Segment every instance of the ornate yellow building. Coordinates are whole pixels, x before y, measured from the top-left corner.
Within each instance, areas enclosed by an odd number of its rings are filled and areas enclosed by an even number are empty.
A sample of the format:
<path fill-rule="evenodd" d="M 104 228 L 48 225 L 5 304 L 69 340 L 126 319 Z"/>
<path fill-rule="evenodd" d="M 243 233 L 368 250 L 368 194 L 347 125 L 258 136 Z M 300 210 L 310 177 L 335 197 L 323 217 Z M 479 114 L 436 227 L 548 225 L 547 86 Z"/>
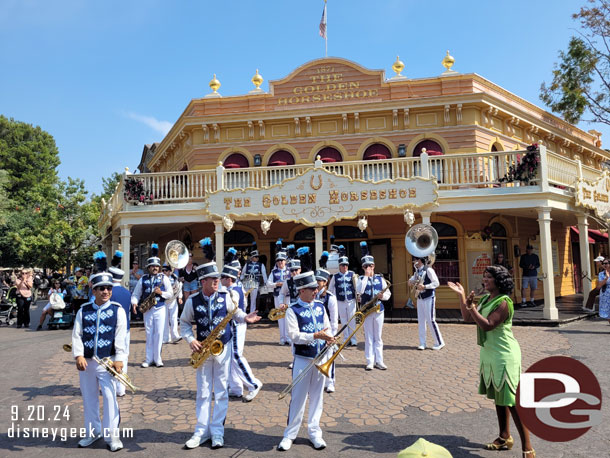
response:
<path fill-rule="evenodd" d="M 435 267 L 442 284 L 454 280 L 476 289 L 483 268 L 501 251 L 516 267 L 527 242 L 533 244 L 541 259 L 539 298 L 545 298 L 545 318 L 556 319 L 555 297 L 591 289 L 592 254 L 608 254 L 607 235 L 597 221 L 610 217 L 604 186 L 610 187 L 610 177 L 601 169 L 610 154 L 601 148 L 601 134 L 594 131 L 584 132 L 476 74 L 460 74 L 451 70 L 452 60 L 448 54 L 443 63 L 447 70 L 438 77 L 410 79 L 400 75 L 403 65 L 398 59 L 393 66 L 396 76 L 386 79 L 384 71 L 367 69 L 345 59 L 327 58 L 306 63 L 281 80 L 271 82 L 267 93 L 260 88 L 263 80 L 258 70 L 252 80 L 255 88 L 243 96 L 221 97 L 216 76 L 210 83 L 213 93 L 192 100 L 161 143 L 145 147 L 139 169 L 149 173 L 126 174 L 101 216 L 100 225 L 108 251 L 120 246 L 132 256 L 146 257 L 146 243 L 181 239 L 189 245 L 206 236 L 215 238 L 219 262 L 228 245 L 244 249 L 254 240 L 267 259 L 267 270 L 273 267 L 273 246 L 277 238 L 314 247 L 317 259 L 331 234 L 347 248 L 354 269 L 359 267 L 358 243 L 364 236 L 369 242 L 379 270 L 394 283 L 393 306 L 402 308 L 408 296 L 405 281 L 412 271 L 410 255 L 404 250 L 405 222 L 413 211 L 417 222 L 432 222 L 440 236 Z M 457 307 L 456 297 L 443 285 L 438 290 L 437 307 Z M 535 142 L 540 147 L 529 154 L 525 147 Z M 123 269 L 128 270 L 131 257 L 125 256 Z M 515 276 L 520 285 L 520 269 L 515 267 Z"/>

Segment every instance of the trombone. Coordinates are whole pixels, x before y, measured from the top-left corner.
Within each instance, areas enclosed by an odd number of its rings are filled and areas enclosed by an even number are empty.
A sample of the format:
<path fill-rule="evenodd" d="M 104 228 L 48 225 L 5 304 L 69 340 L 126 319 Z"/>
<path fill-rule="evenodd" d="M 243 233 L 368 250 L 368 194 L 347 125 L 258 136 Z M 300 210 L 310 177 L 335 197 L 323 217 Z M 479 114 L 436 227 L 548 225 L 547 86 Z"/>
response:
<path fill-rule="evenodd" d="M 288 386 L 279 394 L 278 399 L 283 399 L 308 373 L 314 367 L 327 377 L 329 377 L 330 368 L 337 357 L 354 335 L 363 325 L 366 317 L 372 313 L 376 312 L 379 308 L 377 297 L 373 297 L 371 300 L 361 306 L 357 311 L 337 332 L 334 336 L 336 338 L 340 336 L 348 326 L 352 320 L 356 320 L 357 326 L 353 331 L 338 348 L 334 345 L 326 345 Z M 335 350 L 330 359 L 324 363 L 320 363 L 325 357 L 329 350 Z M 387 285 L 380 293 L 384 293 L 387 289 L 391 287 L 391 283 L 386 280 Z"/>

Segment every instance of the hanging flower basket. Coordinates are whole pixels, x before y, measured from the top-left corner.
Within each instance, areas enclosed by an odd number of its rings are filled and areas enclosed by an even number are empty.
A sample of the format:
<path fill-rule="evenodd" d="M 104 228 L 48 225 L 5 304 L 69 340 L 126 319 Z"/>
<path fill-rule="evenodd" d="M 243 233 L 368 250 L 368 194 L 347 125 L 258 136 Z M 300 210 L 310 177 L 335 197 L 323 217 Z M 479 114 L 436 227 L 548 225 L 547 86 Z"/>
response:
<path fill-rule="evenodd" d="M 518 164 L 512 164 L 509 168 L 508 173 L 503 177 L 499 179 L 499 182 L 510 183 L 516 182 L 528 185 L 529 182 L 536 179 L 540 160 L 538 144 L 528 145 L 526 154 L 522 157 Z"/>
<path fill-rule="evenodd" d="M 128 202 L 137 204 L 152 203 L 153 199 L 153 194 L 149 191 L 144 189 L 143 181 L 138 179 L 134 177 L 128 177 L 125 181 L 124 199 Z"/>

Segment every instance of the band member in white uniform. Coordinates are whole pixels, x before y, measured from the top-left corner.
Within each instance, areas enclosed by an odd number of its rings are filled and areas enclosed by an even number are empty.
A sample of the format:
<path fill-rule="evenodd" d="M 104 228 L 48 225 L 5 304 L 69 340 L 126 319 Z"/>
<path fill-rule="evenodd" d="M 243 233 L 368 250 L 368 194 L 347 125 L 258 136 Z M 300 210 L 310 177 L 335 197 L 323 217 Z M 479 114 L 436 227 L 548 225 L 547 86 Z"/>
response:
<path fill-rule="evenodd" d="M 172 296 L 166 301 L 167 307 L 167 318 L 164 329 L 164 334 L 163 343 L 178 343 L 181 339 L 178 327 L 178 313 L 179 305 L 181 305 L 183 296 L 182 289 L 182 285 L 176 274 L 172 272 L 171 267 L 165 262 L 162 267 L 162 273 L 169 279 L 172 289 Z"/>
<path fill-rule="evenodd" d="M 125 353 L 123 369 L 123 373 L 128 374 L 128 358 L 130 346 L 131 293 L 121 285 L 124 275 L 124 271 L 119 268 L 122 259 L 123 253 L 117 250 L 114 255 L 111 262 L 111 266 L 108 270 L 113 277 L 113 287 L 112 291 L 111 302 L 119 303 L 125 312 L 127 324 L 127 329 L 125 335 Z M 122 383 L 115 379 L 116 394 L 120 397 L 124 396 L 126 392 L 125 387 Z"/>
<path fill-rule="evenodd" d="M 148 273 L 142 276 L 139 280 L 133 292 L 131 301 L 134 313 L 137 311 L 137 305 L 154 293 L 155 295 L 154 299 L 156 304 L 144 314 L 144 320 L 146 335 L 146 351 L 145 360 L 140 366 L 146 368 L 153 364 L 159 367 L 163 367 L 163 363 L 161 355 L 163 340 L 163 334 L 167 317 L 167 309 L 165 301 L 171 298 L 173 293 L 170 281 L 165 275 L 159 273 L 160 265 L 160 259 L 157 257 L 158 253 L 158 245 L 154 243 L 151 246 L 151 256 L 147 260 L 147 267 Z"/>
<path fill-rule="evenodd" d="M 292 375 L 293 379 L 299 375 L 326 344 L 332 344 L 336 341 L 330 334 L 330 323 L 323 304 L 315 299 L 318 289 L 318 285 L 313 272 L 309 271 L 294 277 L 300 297 L 286 311 L 286 322 L 288 335 L 293 342 L 294 364 Z M 288 417 L 288 423 L 281 441 L 277 450 L 285 451 L 290 449 L 294 440 L 297 436 L 303 419 L 307 400 L 309 397 L 308 431 L 309 439 L 315 449 L 322 449 L 326 447 L 319 424 L 323 408 L 323 394 L 325 377 L 315 368 L 310 368 L 309 374 L 296 384 L 292 391 Z"/>
<path fill-rule="evenodd" d="M 434 340 L 433 350 L 441 350 L 445 345 L 443 338 L 435 318 L 435 290 L 440 284 L 437 276 L 433 268 L 428 265 L 428 258 L 423 258 L 413 257 L 415 272 L 413 276 L 409 279 L 409 285 L 417 285 L 419 293 L 416 303 L 418 320 L 419 340 L 418 350 L 424 350 L 426 347 L 426 342 L 427 326 L 431 329 Z"/>
<path fill-rule="evenodd" d="M 224 346 L 223 351 L 217 356 L 210 356 L 196 371 L 197 388 L 196 395 L 196 413 L 197 421 L 193 435 L 184 445 L 190 449 L 195 448 L 211 439 L 213 448 L 224 447 L 224 424 L 228 407 L 228 381 L 232 349 L 232 333 L 230 324 L 220 334 L 219 338 Z M 189 344 L 192 351 L 202 351 L 202 344 L 223 318 L 237 307 L 233 302 L 229 293 L 226 289 L 219 290 L 219 273 L 215 261 L 198 266 L 197 271 L 202 286 L 201 291 L 190 296 L 186 302 L 180 320 L 181 335 Z M 261 319 L 255 312 L 248 315 L 238 308 L 232 319 L 236 322 L 253 323 Z M 196 336 L 193 332 L 192 322 L 196 322 Z"/>
<path fill-rule="evenodd" d="M 337 301 L 339 318 L 342 326 L 344 326 L 356 312 L 356 286 L 358 278 L 357 274 L 349 269 L 349 261 L 346 255 L 343 246 L 340 246 L 339 268 L 339 272 L 331 276 L 330 283 L 328 289 L 335 294 Z M 344 339 L 351 335 L 356 327 L 356 323 L 352 320 L 344 331 Z M 351 346 L 357 346 L 357 340 L 354 334 L 349 344 Z"/>
<path fill-rule="evenodd" d="M 367 242 L 362 242 L 360 244 L 363 256 L 361 259 L 364 271 L 364 275 L 359 278 L 357 286 L 357 292 L 360 296 L 360 302 L 362 306 L 374 298 L 378 299 L 379 311 L 369 314 L 366 318 L 364 323 L 366 370 L 369 371 L 374 367 L 381 370 L 388 369 L 383 360 L 383 349 L 382 332 L 384 321 L 384 306 L 382 301 L 390 299 L 391 293 L 389 289 L 385 289 L 387 286 L 385 279 L 380 275 L 374 272 L 375 265 L 373 256 L 369 254 Z"/>
<path fill-rule="evenodd" d="M 120 414 L 113 377 L 103 366 L 97 364 L 92 358 L 95 356 L 101 359 L 109 357 L 114 360 L 113 366 L 117 372 L 121 372 L 126 358 L 125 339 L 127 324 L 125 313 L 121 305 L 110 301 L 113 287 L 113 276 L 106 272 L 99 272 L 90 277 L 94 300 L 83 304 L 77 313 L 72 334 L 72 351 L 78 370 L 84 410 L 84 426 L 89 435 L 78 442 L 79 447 L 88 447 L 103 436 L 112 452 L 124 448 L 119 436 Z M 103 401 L 103 423 L 100 417 L 99 396 L 101 391 Z"/>
<path fill-rule="evenodd" d="M 253 400 L 259 392 L 262 387 L 262 382 L 255 377 L 243 353 L 247 327 L 246 323 L 236 323 L 232 322 L 232 348 L 230 373 L 228 383 L 229 396 L 234 397 L 243 398 L 244 402 L 249 402 Z M 245 313 L 246 305 L 246 298 L 242 287 L 236 285 L 235 281 L 239 272 L 239 268 L 231 266 L 231 263 L 237 255 L 235 248 L 230 248 L 225 255 L 225 264 L 221 273 L 221 284 L 223 288 L 230 292 L 232 301 Z M 249 393 L 243 396 L 244 385 Z"/>
<path fill-rule="evenodd" d="M 259 261 L 259 253 L 256 248 L 257 244 L 253 242 L 249 260 L 245 265 L 242 271 L 241 278 L 242 282 L 246 276 L 252 276 L 256 280 L 258 287 L 263 286 L 267 281 L 266 266 Z M 254 288 L 250 294 L 250 313 L 257 309 L 258 288 Z"/>
<path fill-rule="evenodd" d="M 329 319 L 331 331 L 331 335 L 336 335 L 338 328 L 338 307 L 336 297 L 327 287 L 330 274 L 326 269 L 329 253 L 324 251 L 319 262 L 320 268 L 315 271 L 315 277 L 317 281 L 319 291 L 316 297 L 316 299 L 323 303 L 324 307 Z M 335 366 L 333 362 L 330 371 L 330 377 L 326 378 L 325 383 L 325 389 L 327 393 L 331 393 L 335 391 Z M 329 351 L 329 358 L 333 353 Z"/>
<path fill-rule="evenodd" d="M 286 253 L 281 248 L 281 238 L 279 244 L 279 249 L 276 254 L 276 263 L 275 268 L 271 271 L 267 281 L 267 285 L 269 288 L 273 288 L 274 306 L 276 309 L 280 309 L 283 302 L 281 299 L 280 292 L 285 282 L 288 278 L 290 274 L 286 266 Z M 283 345 L 290 343 L 286 333 L 285 324 L 285 318 L 280 318 L 278 322 L 280 334 L 279 344 Z"/>

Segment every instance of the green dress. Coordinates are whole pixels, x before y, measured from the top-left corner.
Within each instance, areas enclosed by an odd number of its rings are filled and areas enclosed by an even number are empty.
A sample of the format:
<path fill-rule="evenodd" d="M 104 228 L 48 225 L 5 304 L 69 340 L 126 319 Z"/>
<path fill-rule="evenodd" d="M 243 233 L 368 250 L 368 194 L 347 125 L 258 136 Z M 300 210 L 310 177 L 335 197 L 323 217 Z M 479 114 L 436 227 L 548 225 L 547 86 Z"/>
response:
<path fill-rule="evenodd" d="M 521 367 L 521 353 L 519 345 L 512 332 L 512 320 L 514 312 L 512 299 L 505 295 L 499 295 L 489 301 L 489 294 L 479 300 L 478 310 L 481 315 L 486 318 L 506 300 L 509 314 L 506 320 L 491 331 L 485 331 L 477 326 L 477 343 L 481 346 L 480 355 L 480 375 L 479 394 L 483 394 L 494 400 L 496 405 L 503 406 L 515 406 L 515 396 L 520 377 Z"/>

